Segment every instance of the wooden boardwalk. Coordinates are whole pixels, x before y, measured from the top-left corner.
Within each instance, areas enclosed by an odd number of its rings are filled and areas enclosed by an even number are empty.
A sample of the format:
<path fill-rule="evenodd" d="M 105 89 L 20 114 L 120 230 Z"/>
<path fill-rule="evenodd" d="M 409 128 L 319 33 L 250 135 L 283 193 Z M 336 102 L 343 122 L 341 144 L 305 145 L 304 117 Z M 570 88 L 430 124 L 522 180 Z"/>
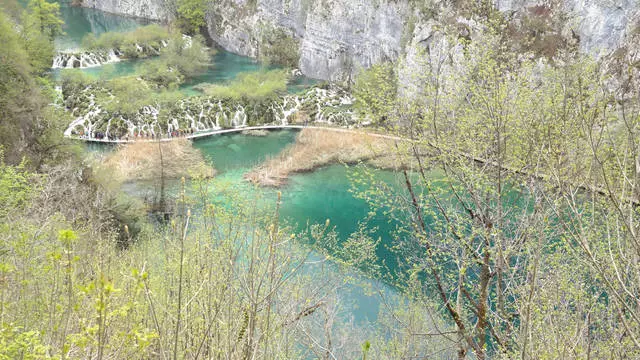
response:
<path fill-rule="evenodd" d="M 211 130 L 194 133 L 183 136 L 157 139 L 143 138 L 124 140 L 120 139 L 116 140 L 90 138 L 73 136 L 68 136 L 68 138 L 89 142 L 113 144 L 123 144 L 137 142 L 146 142 L 169 141 L 186 138 L 193 140 L 222 134 L 255 130 L 269 130 L 292 129 L 313 129 L 334 131 L 339 132 L 360 134 L 392 140 L 407 141 L 408 139 L 396 136 L 380 134 L 365 131 L 337 127 L 321 126 L 286 125 L 262 125 L 264 126 L 241 127 L 225 129 Z"/>

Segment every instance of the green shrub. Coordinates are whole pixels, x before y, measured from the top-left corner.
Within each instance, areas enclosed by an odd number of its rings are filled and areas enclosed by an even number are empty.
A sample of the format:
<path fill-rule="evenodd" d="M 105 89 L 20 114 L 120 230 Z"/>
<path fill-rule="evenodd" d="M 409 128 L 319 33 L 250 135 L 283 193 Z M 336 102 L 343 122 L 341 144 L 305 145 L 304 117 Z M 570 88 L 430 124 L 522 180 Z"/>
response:
<path fill-rule="evenodd" d="M 111 113 L 134 114 L 138 112 L 142 107 L 151 103 L 152 93 L 148 85 L 143 81 L 141 81 L 134 77 L 121 77 L 112 80 L 106 84 L 111 93 L 101 97 L 99 100 L 104 109 Z"/>
<path fill-rule="evenodd" d="M 299 62 L 299 42 L 283 28 L 269 28 L 264 30 L 260 47 L 260 57 L 262 61 L 280 65 L 291 68 L 297 67 Z"/>
<path fill-rule="evenodd" d="M 160 58 L 150 63 L 146 63 L 142 65 L 139 71 L 144 79 L 153 83 L 158 87 L 169 88 L 174 88 L 185 80 L 194 76 L 204 71 L 209 66 L 210 54 L 204 44 L 204 39 L 200 34 L 190 39 L 186 39 L 180 36 L 174 36 L 170 41 L 167 47 L 163 48 L 160 53 Z"/>
<path fill-rule="evenodd" d="M 4 164 L 4 154 L 0 147 L 0 219 L 6 217 L 9 213 L 19 210 L 25 206 L 33 196 L 37 189 L 33 184 L 37 177 L 35 174 L 30 173 L 26 170 L 26 166 L 24 162 L 17 166 L 12 166 Z"/>
<path fill-rule="evenodd" d="M 289 79 L 288 71 L 284 70 L 273 70 L 269 71 L 255 72 L 238 74 L 237 78 L 226 85 L 209 85 L 201 86 L 206 94 L 218 98 L 240 100 L 246 100 L 252 102 L 256 102 L 268 99 L 273 99 L 286 92 L 286 86 Z"/>
<path fill-rule="evenodd" d="M 393 64 L 389 63 L 377 64 L 366 70 L 361 72 L 357 77 L 353 89 L 353 94 L 356 98 L 355 107 L 360 115 L 370 117 L 375 124 L 384 124 L 394 105 L 397 89 L 397 79 L 394 72 Z"/>
<path fill-rule="evenodd" d="M 35 331 L 24 331 L 20 328 L 14 326 L 10 324 L 2 324 L 2 328 L 0 328 L 0 359 L 17 359 L 30 360 L 51 358 L 48 355 L 48 349 L 49 347 L 43 344 L 39 333 Z"/>
<path fill-rule="evenodd" d="M 95 81 L 81 70 L 77 69 L 64 69 L 61 73 L 61 84 L 63 95 L 65 98 L 72 94 L 85 88 L 89 85 Z"/>
<path fill-rule="evenodd" d="M 201 28 L 205 26 L 206 24 L 205 18 L 206 8 L 208 1 L 206 0 L 177 0 L 177 22 L 181 30 L 187 34 L 195 34 L 199 32 Z"/>

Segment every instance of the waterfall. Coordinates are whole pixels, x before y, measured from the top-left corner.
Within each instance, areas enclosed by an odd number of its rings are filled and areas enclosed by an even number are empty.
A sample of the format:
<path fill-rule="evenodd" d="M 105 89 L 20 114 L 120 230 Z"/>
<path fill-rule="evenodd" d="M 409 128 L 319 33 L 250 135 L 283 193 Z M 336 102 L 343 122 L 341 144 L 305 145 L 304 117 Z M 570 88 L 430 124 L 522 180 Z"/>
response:
<path fill-rule="evenodd" d="M 94 93 L 106 89 L 90 87 L 68 94 L 63 103 L 75 118 L 64 132 L 66 136 L 78 135 L 93 136 L 94 132 L 104 135 L 121 135 L 126 130 L 131 137 L 135 133 L 150 135 L 157 135 L 182 129 L 210 130 L 233 127 L 245 127 L 249 123 L 259 125 L 287 125 L 294 121 L 295 114 L 304 110 L 310 121 L 345 126 L 353 126 L 359 120 L 352 110 L 353 98 L 347 91 L 333 85 L 326 88 L 313 87 L 301 94 L 286 95 L 270 103 L 247 109 L 241 100 L 219 99 L 204 96 L 179 99 L 176 104 L 167 108 L 170 112 L 168 123 L 159 125 L 159 109 L 152 105 L 142 106 L 129 120 L 118 113 L 107 113 L 96 102 Z M 265 113 L 254 114 L 259 109 Z"/>
<path fill-rule="evenodd" d="M 147 127 L 150 134 L 154 136 L 156 135 L 155 129 L 155 125 L 156 123 L 157 125 L 158 121 L 159 110 L 153 106 L 149 105 L 147 105 L 142 108 L 141 113 L 143 115 L 150 116 L 154 120 L 149 124 L 148 122 L 146 127 Z M 145 125 L 144 127 L 143 125 L 143 131 L 144 129 Z"/>
<path fill-rule="evenodd" d="M 236 110 L 232 119 L 232 123 L 231 124 L 233 127 L 246 126 L 247 122 L 247 115 L 243 106 L 239 105 L 237 105 Z"/>
<path fill-rule="evenodd" d="M 289 121 L 289 117 L 299 111 L 303 103 L 298 95 L 294 95 L 284 96 L 282 103 L 274 102 L 270 108 L 273 113 L 277 123 L 281 125 L 288 125 Z"/>
<path fill-rule="evenodd" d="M 194 118 L 194 121 L 192 123 L 192 128 L 199 129 L 200 129 L 202 125 L 203 125 L 201 121 L 204 117 L 204 105 L 201 109 L 200 114 L 199 112 L 197 123 L 196 123 Z"/>
<path fill-rule="evenodd" d="M 57 54 L 54 58 L 52 67 L 53 69 L 68 68 L 66 69 L 75 68 L 87 68 L 99 66 L 110 63 L 118 62 L 121 60 L 114 49 L 108 51 L 86 52 L 62 52 Z"/>
<path fill-rule="evenodd" d="M 67 137 L 72 135 L 72 131 L 78 126 L 80 125 L 84 125 L 85 120 L 83 116 L 81 116 L 74 119 L 65 131 L 64 130 L 64 135 L 67 136 Z"/>
<path fill-rule="evenodd" d="M 86 68 L 100 66 L 104 64 L 112 63 L 121 61 L 122 53 L 120 49 L 98 49 L 93 51 L 71 50 L 60 52 L 54 57 L 52 67 L 53 69 L 68 68 Z M 160 55 L 160 50 L 146 44 L 134 44 L 137 53 L 146 54 Z M 188 35 L 183 35 L 186 41 L 187 47 L 191 46 L 191 39 Z M 162 48 L 168 46 L 169 42 L 163 39 L 160 43 Z"/>
<path fill-rule="evenodd" d="M 182 38 L 184 41 L 184 48 L 190 48 L 192 45 L 192 37 L 188 35 L 184 34 L 183 33 Z"/>

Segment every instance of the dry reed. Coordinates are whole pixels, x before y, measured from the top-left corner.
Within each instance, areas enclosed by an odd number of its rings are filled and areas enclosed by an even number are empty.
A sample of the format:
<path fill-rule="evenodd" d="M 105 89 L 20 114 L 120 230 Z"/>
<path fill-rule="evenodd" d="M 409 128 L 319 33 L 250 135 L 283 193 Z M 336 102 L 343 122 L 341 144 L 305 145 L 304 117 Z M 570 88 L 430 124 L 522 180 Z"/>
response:
<path fill-rule="evenodd" d="M 354 163 L 367 161 L 376 166 L 388 168 L 395 168 L 396 162 L 392 160 L 395 154 L 393 141 L 369 135 L 365 133 L 339 132 L 330 130 L 314 129 L 303 129 L 298 136 L 296 142 L 284 150 L 277 156 L 266 161 L 245 175 L 245 179 L 260 185 L 276 187 L 283 185 L 291 173 L 307 172 L 332 163 Z"/>
<path fill-rule="evenodd" d="M 212 177 L 215 173 L 213 167 L 209 165 L 200 151 L 194 148 L 188 139 L 176 139 L 168 142 L 136 142 L 121 146 L 107 157 L 103 163 L 106 170 L 111 172 L 113 176 L 122 181 L 137 180 L 151 180 L 160 176 L 162 165 L 164 168 L 164 176 L 169 179 L 176 179 L 182 177 Z"/>

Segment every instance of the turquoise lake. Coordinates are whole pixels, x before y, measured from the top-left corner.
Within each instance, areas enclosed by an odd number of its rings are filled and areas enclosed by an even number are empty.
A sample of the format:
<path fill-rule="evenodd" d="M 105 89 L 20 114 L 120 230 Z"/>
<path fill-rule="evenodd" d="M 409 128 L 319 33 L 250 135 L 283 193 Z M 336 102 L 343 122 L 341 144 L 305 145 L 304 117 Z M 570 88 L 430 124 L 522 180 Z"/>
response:
<path fill-rule="evenodd" d="M 266 199 L 267 204 L 271 203 L 275 205 L 278 190 L 282 193 L 280 212 L 284 221 L 298 231 L 305 231 L 308 224 L 324 224 L 329 219 L 330 225 L 343 241 L 352 233 L 357 230 L 359 222 L 367 218 L 371 209 L 364 200 L 356 198 L 350 176 L 359 171 L 357 167 L 348 167 L 337 164 L 318 169 L 314 172 L 292 175 L 286 185 L 278 189 L 256 187 L 243 179 L 243 175 L 270 156 L 274 156 L 294 141 L 298 131 L 288 130 L 279 130 L 260 137 L 244 135 L 239 133 L 219 135 L 194 141 L 194 146 L 199 149 L 218 171 L 214 184 L 249 197 L 255 196 Z M 345 298 L 354 303 L 355 309 L 352 313 L 357 320 L 366 321 L 375 321 L 380 305 L 380 299 L 375 295 L 367 295 L 360 286 L 350 286 L 345 288 Z M 395 226 L 375 217 L 369 222 L 379 228 L 374 234 L 382 238 L 382 243 L 389 243 Z M 364 277 L 350 271 L 348 277 L 356 277 L 364 288 L 372 286 L 383 290 L 388 293 L 394 293 L 392 288 L 380 281 Z M 393 184 L 397 175 L 388 171 L 367 169 L 374 172 L 377 179 Z M 396 263 L 383 245 L 378 255 L 388 263 Z"/>
<path fill-rule="evenodd" d="M 351 191 L 353 186 L 348 176 L 355 170 L 341 165 L 332 165 L 310 173 L 293 175 L 282 189 L 281 213 L 283 221 L 300 231 L 304 231 L 308 224 L 319 223 L 323 225 L 328 218 L 331 225 L 343 240 L 358 229 L 359 222 L 368 216 L 370 209 L 364 200 L 357 199 Z M 258 188 L 243 180 L 243 175 L 270 156 L 274 156 L 295 141 L 297 131 L 271 131 L 267 136 L 259 137 L 236 134 L 220 135 L 195 141 L 194 145 L 211 161 L 218 172 L 215 183 L 230 187 L 248 196 L 260 196 L 275 201 L 277 190 Z M 100 34 L 109 31 L 127 31 L 147 23 L 137 19 L 131 19 L 90 9 L 71 7 L 63 2 L 61 10 L 64 20 L 66 34 L 56 41 L 59 50 L 79 48 L 83 37 L 88 33 Z M 343 276 L 357 279 L 358 285 L 345 286 L 341 291 L 342 302 L 352 309 L 349 313 L 360 324 L 375 322 L 381 304 L 378 296 L 369 294 L 363 289 L 375 288 L 392 294 L 396 292 L 383 282 L 368 278 L 350 270 L 339 270 L 348 272 Z M 191 86 L 203 82 L 218 83 L 233 79 L 238 73 L 263 69 L 265 66 L 252 59 L 233 54 L 219 49 L 213 57 L 208 71 L 182 87 L 186 95 L 197 94 Z M 110 78 L 133 74 L 137 66 L 145 66 L 143 61 L 126 61 L 82 70 L 87 73 Z M 300 76 L 289 87 L 290 92 L 302 90 L 316 81 Z M 376 224 L 379 228 L 375 235 L 387 240 L 393 226 L 382 221 Z M 389 172 L 375 170 L 378 177 L 392 181 L 396 176 Z M 384 251 L 379 256 L 386 259 L 390 255 Z M 104 151 L 91 146 L 88 151 Z"/>

